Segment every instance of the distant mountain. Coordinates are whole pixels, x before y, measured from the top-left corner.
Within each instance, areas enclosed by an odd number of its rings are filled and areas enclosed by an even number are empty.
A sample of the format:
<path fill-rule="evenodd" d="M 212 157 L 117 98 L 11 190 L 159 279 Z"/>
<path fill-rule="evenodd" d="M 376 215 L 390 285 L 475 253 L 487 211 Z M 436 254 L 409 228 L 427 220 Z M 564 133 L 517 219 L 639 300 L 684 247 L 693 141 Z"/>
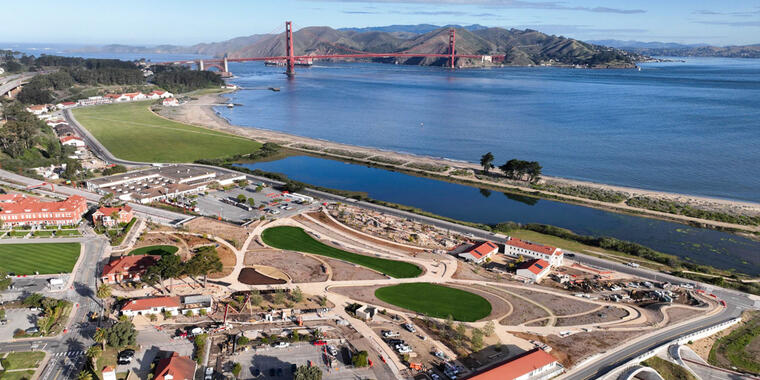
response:
<path fill-rule="evenodd" d="M 616 40 L 598 40 L 589 42 L 601 45 L 609 46 L 635 53 L 651 56 L 684 56 L 707 57 L 755 58 L 760 58 L 760 44 L 735 46 L 729 46 L 719 47 L 706 44 L 686 44 L 658 42 L 623 41 Z"/>
<path fill-rule="evenodd" d="M 334 29 L 329 27 L 307 27 L 294 32 L 294 47 L 296 55 L 306 55 L 366 52 L 408 52 L 430 54 L 448 54 L 449 28 L 455 28 L 457 35 L 457 54 L 488 55 L 505 55 L 504 64 L 520 66 L 538 65 L 629 68 L 635 66 L 635 62 L 648 59 L 642 55 L 560 36 L 549 35 L 533 30 L 490 28 L 480 25 L 458 26 L 396 25 L 381 27 Z M 110 45 L 76 51 L 123 53 L 151 53 L 196 54 L 221 57 L 226 54 L 231 57 L 256 57 L 281 56 L 285 54 L 285 39 L 282 33 L 277 35 L 270 34 L 254 35 L 213 43 L 205 43 L 188 46 L 163 45 L 148 47 L 140 46 Z M 447 58 L 409 58 L 405 59 L 376 59 L 373 61 L 417 65 L 446 65 Z M 457 64 L 461 66 L 478 66 L 491 63 L 473 59 L 458 59 Z"/>
<path fill-rule="evenodd" d="M 474 24 L 466 26 L 456 25 L 451 25 L 440 26 L 429 24 L 419 24 L 415 25 L 396 25 L 372 27 L 366 27 L 360 28 L 356 27 L 348 28 L 339 28 L 338 30 L 343 31 L 366 32 L 375 31 L 391 33 L 425 34 L 441 28 L 449 28 L 453 27 L 472 31 L 475 30 L 487 29 L 487 27 L 478 24 Z"/>
<path fill-rule="evenodd" d="M 580 65 L 592 67 L 634 67 L 636 61 L 646 57 L 616 49 L 590 44 L 570 38 L 547 35 L 537 31 L 528 29 L 476 28 L 472 30 L 457 28 L 457 54 L 492 55 L 506 55 L 504 64 L 521 66 L 534 65 Z M 397 28 L 395 32 L 375 31 L 338 30 L 327 27 L 306 27 L 294 33 L 294 46 L 296 55 L 307 55 L 361 52 L 407 52 L 444 54 L 448 52 L 449 27 L 440 27 L 426 33 L 402 37 L 397 33 L 409 33 Z M 282 55 L 285 50 L 285 42 L 282 35 L 269 35 L 244 48 L 228 52 L 230 57 L 254 57 Z M 429 65 L 443 65 L 447 62 L 445 58 L 410 58 L 397 60 L 402 64 Z M 462 66 L 470 66 L 481 65 L 480 60 L 460 59 L 457 63 Z M 381 62 L 394 62 L 394 59 L 377 59 Z"/>
<path fill-rule="evenodd" d="M 659 42 L 655 41 L 651 42 L 646 42 L 631 40 L 624 41 L 624 40 L 607 39 L 603 40 L 590 40 L 586 42 L 600 45 L 623 49 L 669 49 L 688 48 L 709 46 L 706 44 L 683 44 L 668 42 Z"/>

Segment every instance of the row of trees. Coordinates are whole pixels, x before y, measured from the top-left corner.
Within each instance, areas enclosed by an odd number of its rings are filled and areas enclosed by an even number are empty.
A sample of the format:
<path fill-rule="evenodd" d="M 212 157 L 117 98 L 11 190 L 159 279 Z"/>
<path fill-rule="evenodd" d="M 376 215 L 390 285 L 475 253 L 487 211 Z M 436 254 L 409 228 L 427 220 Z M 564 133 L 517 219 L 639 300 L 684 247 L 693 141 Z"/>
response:
<path fill-rule="evenodd" d="M 152 79 L 153 83 L 160 87 L 175 93 L 185 92 L 203 88 L 220 87 L 225 83 L 218 74 L 210 71 L 197 71 L 182 67 L 173 67 L 162 71 L 159 66 L 153 66 L 152 69 L 155 73 Z"/>
<path fill-rule="evenodd" d="M 76 84 L 83 85 L 136 85 L 143 84 L 145 80 L 140 70 L 130 63 L 124 62 L 132 66 L 130 68 L 114 67 L 96 67 L 92 68 L 82 67 L 65 67 L 54 73 L 37 75 L 20 91 L 17 97 L 20 102 L 27 104 L 46 104 L 54 101 L 53 91 L 60 91 L 69 89 Z"/>
<path fill-rule="evenodd" d="M 539 180 L 542 172 L 542 166 L 536 161 L 527 161 L 515 159 L 511 159 L 504 164 L 498 167 L 504 174 L 508 178 L 516 180 L 524 180 L 533 183 Z M 486 174 L 495 167 L 493 163 L 495 158 L 491 151 L 481 156 L 480 164 Z"/>
<path fill-rule="evenodd" d="M 195 278 L 203 275 L 205 288 L 208 274 L 218 272 L 222 270 L 223 266 L 214 246 L 205 246 L 197 249 L 189 261 L 183 262 L 179 256 L 175 255 L 165 255 L 160 259 L 156 265 L 149 267 L 143 277 L 143 281 L 150 285 L 155 285 L 167 279 L 175 279 L 186 275 Z M 165 290 L 171 292 L 170 287 Z"/>

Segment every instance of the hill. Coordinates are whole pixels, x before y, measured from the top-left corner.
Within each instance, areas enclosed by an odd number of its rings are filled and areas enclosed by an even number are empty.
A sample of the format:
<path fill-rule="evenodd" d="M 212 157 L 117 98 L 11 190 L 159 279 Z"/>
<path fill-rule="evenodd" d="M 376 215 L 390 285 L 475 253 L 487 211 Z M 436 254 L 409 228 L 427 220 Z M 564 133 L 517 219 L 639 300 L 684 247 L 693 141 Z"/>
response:
<path fill-rule="evenodd" d="M 521 66 L 534 65 L 579 65 L 591 67 L 634 67 L 636 61 L 646 57 L 620 50 L 587 43 L 573 39 L 559 36 L 552 36 L 530 29 L 525 30 L 496 28 L 486 28 L 470 30 L 457 27 L 457 54 L 506 55 L 504 64 Z M 442 27 L 426 33 L 403 37 L 396 32 L 343 30 L 337 30 L 327 27 L 307 27 L 294 32 L 294 48 L 297 55 L 348 53 L 359 51 L 364 52 L 404 52 L 444 54 L 448 52 L 448 28 Z M 281 56 L 285 50 L 285 42 L 282 35 L 268 35 L 248 46 L 229 52 L 230 57 Z M 446 59 L 420 58 L 399 59 L 400 64 L 431 65 L 446 65 Z M 470 66 L 481 65 L 480 60 L 460 59 L 457 64 L 461 66 Z M 379 59 L 375 61 L 393 62 L 393 59 Z"/>
<path fill-rule="evenodd" d="M 729 46 L 711 46 L 707 44 L 685 44 L 662 42 L 651 42 L 607 40 L 588 41 L 595 44 L 613 47 L 634 53 L 651 56 L 683 56 L 706 57 L 754 58 L 760 58 L 760 44 Z"/>
<path fill-rule="evenodd" d="M 307 55 L 363 52 L 404 52 L 448 54 L 448 28 L 455 27 L 457 34 L 457 54 L 505 55 L 504 65 L 526 66 L 531 65 L 568 66 L 627 68 L 634 67 L 636 62 L 647 59 L 643 54 L 585 42 L 561 36 L 548 35 L 535 30 L 490 28 L 479 25 L 441 27 L 427 24 L 415 25 L 396 25 L 381 27 L 334 29 L 329 27 L 307 27 L 294 32 L 294 46 L 296 55 Z M 227 54 L 231 57 L 249 57 L 282 56 L 285 51 L 285 41 L 283 33 L 253 35 L 220 42 L 198 44 L 190 46 L 161 45 L 152 47 L 140 47 L 120 45 L 103 46 L 101 51 L 122 53 L 185 53 L 219 57 Z M 426 65 L 446 65 L 446 59 L 410 58 L 397 60 L 401 64 Z M 456 63 L 462 67 L 482 65 L 481 60 L 461 59 Z M 376 59 L 375 61 L 393 63 L 395 59 Z"/>

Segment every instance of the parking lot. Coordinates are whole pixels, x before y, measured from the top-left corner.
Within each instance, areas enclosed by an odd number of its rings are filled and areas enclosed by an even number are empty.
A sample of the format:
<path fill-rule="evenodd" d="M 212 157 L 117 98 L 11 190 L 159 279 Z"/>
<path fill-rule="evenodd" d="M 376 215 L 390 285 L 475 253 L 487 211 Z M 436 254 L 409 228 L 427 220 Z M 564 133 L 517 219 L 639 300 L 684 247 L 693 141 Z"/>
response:
<path fill-rule="evenodd" d="M 270 187 L 263 187 L 257 192 L 257 184 L 250 184 L 244 188 L 235 188 L 223 191 L 213 191 L 206 195 L 199 195 L 195 201 L 201 215 L 217 217 L 237 223 L 258 219 L 263 216 L 278 217 L 285 217 L 294 215 L 299 213 L 310 206 L 303 204 L 299 204 L 294 199 L 290 199 L 285 196 L 281 192 Z M 251 198 L 253 203 L 251 207 Z M 237 199 L 241 198 L 242 202 Z"/>
<path fill-rule="evenodd" d="M 365 378 L 372 373 L 369 369 L 356 369 L 348 367 L 344 364 L 342 356 L 339 352 L 337 368 L 329 369 L 325 362 L 321 347 L 305 343 L 298 343 L 285 348 L 266 348 L 237 353 L 232 360 L 241 364 L 242 368 L 240 379 L 293 379 L 292 365 L 299 366 L 306 365 L 310 362 L 314 365 L 319 366 L 323 373 L 323 380 L 344 380 Z"/>
<path fill-rule="evenodd" d="M 152 327 L 147 327 L 144 329 L 138 330 L 137 343 L 141 349 L 135 353 L 134 358 L 130 364 L 124 365 L 118 365 L 117 372 L 135 371 L 142 378 L 146 378 L 151 369 L 151 364 L 159 352 L 169 352 L 173 351 L 183 356 L 192 356 L 194 347 L 192 342 L 187 339 L 172 339 L 169 333 L 163 331 L 159 331 Z"/>
<path fill-rule="evenodd" d="M 36 326 L 36 321 L 38 312 L 34 312 L 27 308 L 20 308 L 18 309 L 6 309 L 6 317 L 7 323 L 4 325 L 0 325 L 0 341 L 11 341 L 13 338 L 13 332 L 19 329 L 26 330 Z"/>

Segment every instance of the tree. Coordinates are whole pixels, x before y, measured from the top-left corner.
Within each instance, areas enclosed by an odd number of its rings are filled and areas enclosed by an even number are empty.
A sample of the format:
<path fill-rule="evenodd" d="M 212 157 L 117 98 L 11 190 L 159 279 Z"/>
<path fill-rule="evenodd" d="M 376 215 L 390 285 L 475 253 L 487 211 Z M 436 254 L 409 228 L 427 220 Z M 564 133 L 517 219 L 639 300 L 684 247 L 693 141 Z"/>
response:
<path fill-rule="evenodd" d="M 485 335 L 485 336 L 489 337 L 493 335 L 495 332 L 495 325 L 493 321 L 488 321 L 484 327 L 483 331 Z"/>
<path fill-rule="evenodd" d="M 250 303 L 255 306 L 259 306 L 263 300 L 263 298 L 260 294 L 258 290 L 253 290 L 251 293 L 249 300 Z"/>
<path fill-rule="evenodd" d="M 0 291 L 3 291 L 9 288 L 12 282 L 12 278 L 8 275 L 6 271 L 0 270 Z"/>
<path fill-rule="evenodd" d="M 484 332 L 481 330 L 476 328 L 472 332 L 471 338 L 471 342 L 472 350 L 475 351 L 479 351 L 483 349 L 484 341 Z"/>
<path fill-rule="evenodd" d="M 315 366 L 308 366 L 304 365 L 298 367 L 294 375 L 293 380 L 322 380 L 322 371 L 319 367 Z"/>
<path fill-rule="evenodd" d="M 112 294 L 112 289 L 110 285 L 108 284 L 102 284 L 97 288 L 96 293 L 96 297 L 102 300 L 104 310 L 107 310 L 107 304 Z"/>
<path fill-rule="evenodd" d="M 493 162 L 495 158 L 492 152 L 488 152 L 481 157 L 480 164 L 483 168 L 484 173 L 488 173 L 490 169 L 494 167 Z"/>
<path fill-rule="evenodd" d="M 461 341 L 465 338 L 466 334 L 466 325 L 465 327 L 462 323 L 458 323 L 455 330 L 456 332 L 456 339 L 460 341 Z"/>
<path fill-rule="evenodd" d="M 273 302 L 277 304 L 281 304 L 285 303 L 286 299 L 286 297 L 282 289 L 277 289 L 274 294 L 273 297 Z"/>
<path fill-rule="evenodd" d="M 250 340 L 246 336 L 242 335 L 237 339 L 237 345 L 239 346 L 246 345 Z"/>
<path fill-rule="evenodd" d="M 107 341 L 109 346 L 116 348 L 121 348 L 127 346 L 136 344 L 136 337 L 137 333 L 133 324 L 129 321 L 122 321 L 117 323 L 107 330 Z"/>
<path fill-rule="evenodd" d="M 236 362 L 237 363 L 234 363 L 232 368 L 232 372 L 236 378 L 238 378 L 242 370 L 242 368 L 241 364 Z"/>
<path fill-rule="evenodd" d="M 246 202 L 247 198 L 244 194 L 239 194 L 237 197 L 238 202 L 242 202 L 240 203 Z"/>
<path fill-rule="evenodd" d="M 161 256 L 161 258 L 155 266 L 160 274 L 161 278 L 170 280 L 170 284 L 168 288 L 166 288 L 167 292 L 171 294 L 171 290 L 173 287 L 173 280 L 180 277 L 183 273 L 185 268 L 183 263 L 181 259 L 178 255 L 173 254 Z"/>
<path fill-rule="evenodd" d="M 94 333 L 93 340 L 96 342 L 101 344 L 102 350 L 106 349 L 105 348 L 105 345 L 108 339 L 108 334 L 107 330 L 102 328 L 98 328 Z"/>
<path fill-rule="evenodd" d="M 99 345 L 96 345 L 89 347 L 86 352 L 87 359 L 88 358 L 91 362 L 94 369 L 96 366 L 97 359 L 102 355 L 103 351 L 103 350 Z"/>
<path fill-rule="evenodd" d="M 77 380 L 93 380 L 93 377 L 91 371 L 85 368 L 84 368 L 78 373 L 77 378 Z"/>
<path fill-rule="evenodd" d="M 352 358 L 352 363 L 355 367 L 359 368 L 368 366 L 368 352 L 363 350 L 355 354 Z"/>
<path fill-rule="evenodd" d="M 188 262 L 186 268 L 193 268 L 191 272 L 204 275 L 204 288 L 207 284 L 207 277 L 209 273 L 220 272 L 223 268 L 223 266 L 216 251 L 215 247 L 211 246 L 205 246 L 198 249 L 191 259 Z"/>
<path fill-rule="evenodd" d="M 251 197 L 250 199 L 249 197 L 247 201 L 248 203 L 251 207 L 255 207 L 255 199 Z"/>
<path fill-rule="evenodd" d="M 291 292 L 291 299 L 295 302 L 301 302 L 303 299 L 303 294 L 300 288 L 301 287 L 295 287 Z"/>

